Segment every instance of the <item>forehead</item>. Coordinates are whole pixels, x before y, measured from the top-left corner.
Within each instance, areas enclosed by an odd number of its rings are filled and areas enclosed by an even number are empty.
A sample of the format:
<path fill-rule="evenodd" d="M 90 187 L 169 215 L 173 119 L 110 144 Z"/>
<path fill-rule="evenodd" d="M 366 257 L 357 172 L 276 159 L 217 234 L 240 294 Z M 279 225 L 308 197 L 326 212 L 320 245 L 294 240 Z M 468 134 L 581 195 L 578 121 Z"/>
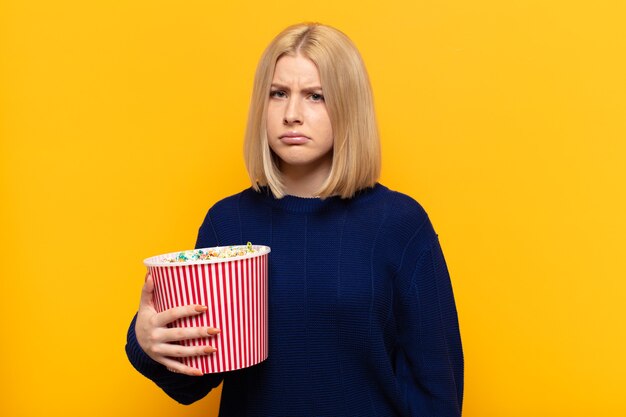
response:
<path fill-rule="evenodd" d="M 285 55 L 277 60 L 272 82 L 283 83 L 295 83 L 303 85 L 320 84 L 319 72 L 315 63 L 308 58 L 301 55 Z"/>

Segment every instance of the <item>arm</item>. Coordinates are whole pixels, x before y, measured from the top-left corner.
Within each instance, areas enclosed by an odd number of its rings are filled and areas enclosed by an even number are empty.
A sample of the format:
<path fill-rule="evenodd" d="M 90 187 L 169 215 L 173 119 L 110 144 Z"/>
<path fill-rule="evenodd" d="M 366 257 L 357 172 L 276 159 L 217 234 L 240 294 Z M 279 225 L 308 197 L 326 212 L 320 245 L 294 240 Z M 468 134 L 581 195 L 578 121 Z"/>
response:
<path fill-rule="evenodd" d="M 210 390 L 219 385 L 222 380 L 222 374 L 208 374 L 201 376 L 191 376 L 179 373 L 175 373 L 168 370 L 166 366 L 156 361 L 147 355 L 137 341 L 135 330 L 137 314 L 133 319 L 128 330 L 127 336 L 126 353 L 133 367 L 143 375 L 151 380 L 173 399 L 183 404 L 190 404 L 206 396 Z"/>
<path fill-rule="evenodd" d="M 443 254 L 436 236 L 434 232 L 428 249 L 413 250 L 415 257 L 408 255 L 411 261 L 406 268 L 401 268 L 399 278 L 404 291 L 401 292 L 398 309 L 398 328 L 400 349 L 396 362 L 396 371 L 401 386 L 404 390 L 410 414 L 437 417 L 457 417 L 461 415 L 463 392 L 464 362 L 456 309 L 451 283 Z M 407 252 L 411 250 L 410 243 Z"/>
<path fill-rule="evenodd" d="M 200 336 L 194 331 L 207 332 L 211 334 L 217 334 L 211 329 L 200 328 L 184 330 L 188 333 L 183 337 L 179 334 L 171 334 L 175 330 L 166 328 L 167 323 L 179 317 L 193 315 L 199 312 L 192 306 L 180 307 L 157 314 L 152 303 L 152 292 L 153 286 L 152 279 L 148 277 L 142 291 L 142 297 L 139 310 L 133 319 L 128 330 L 127 337 L 126 352 L 129 360 L 136 370 L 154 382 L 172 398 L 183 404 L 190 404 L 206 396 L 210 390 L 219 385 L 223 378 L 222 374 L 210 374 L 198 376 L 201 372 L 171 359 L 172 356 L 189 356 L 199 354 L 206 354 L 211 352 L 189 351 L 196 348 L 186 348 L 179 345 L 166 343 L 184 338 L 192 338 Z M 208 214 L 198 236 L 196 247 L 218 246 L 214 231 L 207 236 L 207 229 L 212 230 Z M 141 331 L 141 337 L 142 343 L 138 342 L 137 326 Z M 171 371 L 167 368 L 174 369 L 177 373 Z"/>

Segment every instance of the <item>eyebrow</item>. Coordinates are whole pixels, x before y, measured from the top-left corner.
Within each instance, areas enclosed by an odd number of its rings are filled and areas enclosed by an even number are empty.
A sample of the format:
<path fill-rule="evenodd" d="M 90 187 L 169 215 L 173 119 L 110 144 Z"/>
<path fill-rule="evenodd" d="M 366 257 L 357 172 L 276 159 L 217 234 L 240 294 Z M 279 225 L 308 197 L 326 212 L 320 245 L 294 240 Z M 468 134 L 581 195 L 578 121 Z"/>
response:
<path fill-rule="evenodd" d="M 305 91 L 321 91 L 323 90 L 321 86 L 314 85 L 312 86 L 306 87 L 301 90 Z M 272 83 L 270 87 L 273 88 L 277 88 L 286 90 L 290 90 L 291 89 L 287 86 L 279 83 Z"/>

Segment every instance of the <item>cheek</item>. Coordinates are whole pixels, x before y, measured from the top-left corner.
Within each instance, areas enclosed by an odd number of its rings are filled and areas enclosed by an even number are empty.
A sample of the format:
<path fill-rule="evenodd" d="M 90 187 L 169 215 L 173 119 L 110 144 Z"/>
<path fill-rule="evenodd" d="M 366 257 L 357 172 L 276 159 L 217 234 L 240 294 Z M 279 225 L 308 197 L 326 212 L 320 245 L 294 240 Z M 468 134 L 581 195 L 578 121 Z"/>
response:
<path fill-rule="evenodd" d="M 334 134 L 331 123 L 330 119 L 327 114 L 323 121 L 325 135 L 330 138 L 331 141 L 335 140 L 334 139 Z"/>
<path fill-rule="evenodd" d="M 276 131 L 278 123 L 276 120 L 276 111 L 271 108 L 268 108 L 265 122 L 266 126 L 266 133 L 271 134 Z"/>
<path fill-rule="evenodd" d="M 315 121 L 315 125 L 317 128 L 318 132 L 326 136 L 333 136 L 332 127 L 328 113 L 325 111 L 319 111 L 312 115 Z"/>

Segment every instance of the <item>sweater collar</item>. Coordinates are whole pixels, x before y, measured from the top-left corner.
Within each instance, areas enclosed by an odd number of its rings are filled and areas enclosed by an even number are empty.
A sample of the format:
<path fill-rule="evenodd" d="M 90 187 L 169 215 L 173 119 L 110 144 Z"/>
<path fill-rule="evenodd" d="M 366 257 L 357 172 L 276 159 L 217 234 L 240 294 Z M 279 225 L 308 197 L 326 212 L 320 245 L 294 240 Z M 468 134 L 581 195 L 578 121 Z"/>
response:
<path fill-rule="evenodd" d="M 310 198 L 287 195 L 279 199 L 275 198 L 268 187 L 261 187 L 260 192 L 255 192 L 252 188 L 249 190 L 265 203 L 275 208 L 291 212 L 300 213 L 312 213 L 346 206 L 368 198 L 380 192 L 385 187 L 377 182 L 374 187 L 363 189 L 357 192 L 354 197 L 347 199 L 343 199 L 340 197 L 329 197 L 324 199 L 315 197 Z"/>

